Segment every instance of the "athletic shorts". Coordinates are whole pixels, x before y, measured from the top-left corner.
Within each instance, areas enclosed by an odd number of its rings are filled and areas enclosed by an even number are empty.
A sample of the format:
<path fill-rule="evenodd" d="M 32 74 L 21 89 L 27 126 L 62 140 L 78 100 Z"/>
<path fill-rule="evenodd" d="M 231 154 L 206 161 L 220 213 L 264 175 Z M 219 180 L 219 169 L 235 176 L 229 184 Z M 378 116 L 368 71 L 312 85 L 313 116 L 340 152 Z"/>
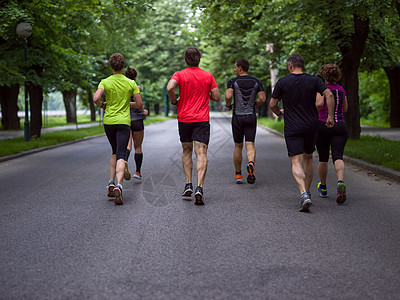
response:
<path fill-rule="evenodd" d="M 210 125 L 209 121 L 204 121 L 206 122 L 196 122 L 190 123 L 178 122 L 178 126 L 180 138 L 181 143 L 182 142 L 188 142 L 197 141 L 205 144 L 208 146 L 210 134 Z"/>
<path fill-rule="evenodd" d="M 335 123 L 334 127 L 330 128 L 326 127 L 325 122 L 320 121 L 318 127 L 317 141 L 316 144 L 320 162 L 328 162 L 330 149 L 331 149 L 333 163 L 339 159 L 343 160 L 343 154 L 344 150 L 348 137 L 348 133 L 346 125 L 344 122 Z"/>
<path fill-rule="evenodd" d="M 255 139 L 257 124 L 257 119 L 256 115 L 252 114 L 244 115 L 238 115 L 234 114 L 232 117 L 232 128 L 233 138 L 235 143 L 243 143 L 243 139 L 245 136 L 245 141 L 248 142 L 253 142 L 254 144 Z"/>
<path fill-rule="evenodd" d="M 290 134 L 285 134 L 285 139 L 289 158 L 290 157 L 304 153 L 308 154 L 312 154 L 315 150 L 316 141 L 317 137 L 317 126 L 313 126 L 308 129 L 307 132 L 302 133 Z"/>
<path fill-rule="evenodd" d="M 105 132 L 111 146 L 112 150 L 112 154 L 115 154 L 117 160 L 121 159 L 125 159 L 126 149 L 129 141 L 130 135 L 130 127 L 127 125 L 119 124 L 121 125 L 105 125 L 104 123 L 104 126 Z"/>
<path fill-rule="evenodd" d="M 131 127 L 130 127 L 132 132 L 137 132 L 142 131 L 144 130 L 144 126 L 143 119 L 139 120 L 131 121 Z"/>

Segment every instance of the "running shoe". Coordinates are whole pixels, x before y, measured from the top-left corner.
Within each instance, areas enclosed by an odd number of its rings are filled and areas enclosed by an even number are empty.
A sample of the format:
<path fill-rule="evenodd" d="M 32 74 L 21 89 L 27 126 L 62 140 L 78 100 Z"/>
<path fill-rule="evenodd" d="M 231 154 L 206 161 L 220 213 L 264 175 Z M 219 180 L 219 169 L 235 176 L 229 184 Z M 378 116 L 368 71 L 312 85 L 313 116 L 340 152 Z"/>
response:
<path fill-rule="evenodd" d="M 195 193 L 195 200 L 194 204 L 197 205 L 204 205 L 203 198 L 203 188 L 199 186 L 197 186 Z"/>
<path fill-rule="evenodd" d="M 128 163 L 126 160 L 125 163 L 124 178 L 125 180 L 129 180 L 131 179 L 131 175 L 128 168 Z"/>
<path fill-rule="evenodd" d="M 187 183 L 185 186 L 183 194 L 182 192 L 182 197 L 190 197 L 193 192 L 193 188 L 192 183 Z"/>
<path fill-rule="evenodd" d="M 319 194 L 320 197 L 324 198 L 328 197 L 327 188 L 321 188 L 321 182 L 319 182 L 317 186 L 317 187 Z"/>
<path fill-rule="evenodd" d="M 115 197 L 114 202 L 116 205 L 123 205 L 122 194 L 122 186 L 118 184 L 114 189 L 114 193 Z"/>
<path fill-rule="evenodd" d="M 306 192 L 302 194 L 301 195 L 300 206 L 299 211 L 302 212 L 309 212 L 312 204 L 312 202 L 307 192 Z"/>
<path fill-rule="evenodd" d="M 346 200 L 346 184 L 345 186 L 344 182 L 339 182 L 337 186 L 337 193 L 336 202 L 339 204 L 343 204 Z"/>
<path fill-rule="evenodd" d="M 115 197 L 114 192 L 115 185 L 114 181 L 110 181 L 107 186 L 106 189 L 107 187 L 107 196 L 111 198 Z"/>
<path fill-rule="evenodd" d="M 256 179 L 254 174 L 255 170 L 254 164 L 253 162 L 249 162 L 247 166 L 248 175 L 247 178 L 247 182 L 250 184 L 254 184 L 255 180 Z"/>
<path fill-rule="evenodd" d="M 133 174 L 133 178 L 140 179 L 142 179 L 141 173 L 137 171 L 136 171 L 134 175 Z"/>
<path fill-rule="evenodd" d="M 243 176 L 240 174 L 236 174 L 235 179 L 237 184 L 241 184 L 243 180 Z"/>

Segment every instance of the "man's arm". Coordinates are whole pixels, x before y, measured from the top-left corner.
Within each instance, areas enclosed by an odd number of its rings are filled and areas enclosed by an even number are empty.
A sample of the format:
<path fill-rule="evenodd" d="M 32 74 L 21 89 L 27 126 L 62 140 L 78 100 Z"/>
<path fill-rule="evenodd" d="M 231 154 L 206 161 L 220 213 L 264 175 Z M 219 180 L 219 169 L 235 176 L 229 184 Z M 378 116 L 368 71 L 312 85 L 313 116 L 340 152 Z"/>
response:
<path fill-rule="evenodd" d="M 221 101 L 220 100 L 220 93 L 218 87 L 217 87 L 213 89 L 212 89 L 210 93 L 211 100 L 217 102 Z"/>
<path fill-rule="evenodd" d="M 255 105 L 258 106 L 263 104 L 266 100 L 266 96 L 264 91 L 260 91 L 258 94 L 258 97 L 256 101 L 255 100 Z"/>
<path fill-rule="evenodd" d="M 323 94 L 326 100 L 328 109 L 328 115 L 326 123 L 326 126 L 330 128 L 334 126 L 334 122 L 333 118 L 334 114 L 334 108 L 335 104 L 333 95 L 331 91 L 328 88 L 323 91 Z"/>
<path fill-rule="evenodd" d="M 94 98 L 93 96 L 93 101 L 98 107 L 102 108 L 104 107 L 105 109 L 105 102 L 104 104 L 101 100 L 101 98 L 104 92 L 104 89 L 102 88 L 98 88 L 98 89 L 95 93 Z"/>
<path fill-rule="evenodd" d="M 176 105 L 178 101 L 177 101 L 175 93 L 175 89 L 178 85 L 178 82 L 174 79 L 172 79 L 168 82 L 167 87 L 167 92 L 168 96 L 170 99 L 172 104 Z"/>
<path fill-rule="evenodd" d="M 225 100 L 227 109 L 230 110 L 232 109 L 232 102 L 233 94 L 233 90 L 232 88 L 228 88 L 226 91 L 225 96 Z"/>
<path fill-rule="evenodd" d="M 284 113 L 284 109 L 279 110 L 278 104 L 279 100 L 275 98 L 271 98 L 270 103 L 270 107 L 272 112 L 276 114 L 278 116 L 285 114 Z"/>

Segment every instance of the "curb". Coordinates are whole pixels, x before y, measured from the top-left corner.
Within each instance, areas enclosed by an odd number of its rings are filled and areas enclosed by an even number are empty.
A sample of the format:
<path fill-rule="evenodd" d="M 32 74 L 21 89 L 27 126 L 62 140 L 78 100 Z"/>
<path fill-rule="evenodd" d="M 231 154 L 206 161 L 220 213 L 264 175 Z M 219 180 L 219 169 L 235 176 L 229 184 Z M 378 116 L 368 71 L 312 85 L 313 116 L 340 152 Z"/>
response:
<path fill-rule="evenodd" d="M 400 183 L 400 171 L 398 171 L 378 165 L 371 164 L 360 159 L 344 156 L 343 159 L 346 163 L 349 163 L 358 167 L 360 167 L 377 175 L 379 175 L 387 177 Z M 274 134 L 283 138 L 284 136 L 283 134 L 275 130 L 269 128 L 262 125 L 257 125 L 260 127 Z"/>
<path fill-rule="evenodd" d="M 7 156 L 1 157 L 0 158 L 0 163 L 17 158 L 23 157 L 29 155 L 47 150 L 48 150 L 68 145 L 80 142 L 85 141 L 103 136 L 105 135 L 104 133 L 102 134 L 96 135 L 82 138 L 62 143 L 55 145 L 29 150 L 19 153 Z"/>

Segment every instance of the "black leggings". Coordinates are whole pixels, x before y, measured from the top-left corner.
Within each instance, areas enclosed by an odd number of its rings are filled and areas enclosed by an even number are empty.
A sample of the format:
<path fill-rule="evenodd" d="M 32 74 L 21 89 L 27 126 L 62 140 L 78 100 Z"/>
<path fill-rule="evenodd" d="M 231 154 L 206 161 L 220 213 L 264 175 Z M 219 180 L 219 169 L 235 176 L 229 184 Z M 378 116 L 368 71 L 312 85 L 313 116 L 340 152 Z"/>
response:
<path fill-rule="evenodd" d="M 127 145 L 128 145 L 130 134 L 130 126 L 121 124 L 122 125 L 104 125 L 105 132 L 111 146 L 112 150 L 112 154 L 116 154 L 116 158 L 117 162 L 120 159 L 125 159 Z"/>
<path fill-rule="evenodd" d="M 319 156 L 319 162 L 328 162 L 329 158 L 329 151 L 331 147 L 332 157 L 333 163 L 339 159 L 343 159 L 343 154 L 344 150 L 348 137 L 348 133 L 345 122 L 341 122 L 335 123 L 333 128 L 328 128 L 325 124 L 325 122 L 320 121 L 318 126 L 318 130 L 317 141 L 316 145 Z"/>

